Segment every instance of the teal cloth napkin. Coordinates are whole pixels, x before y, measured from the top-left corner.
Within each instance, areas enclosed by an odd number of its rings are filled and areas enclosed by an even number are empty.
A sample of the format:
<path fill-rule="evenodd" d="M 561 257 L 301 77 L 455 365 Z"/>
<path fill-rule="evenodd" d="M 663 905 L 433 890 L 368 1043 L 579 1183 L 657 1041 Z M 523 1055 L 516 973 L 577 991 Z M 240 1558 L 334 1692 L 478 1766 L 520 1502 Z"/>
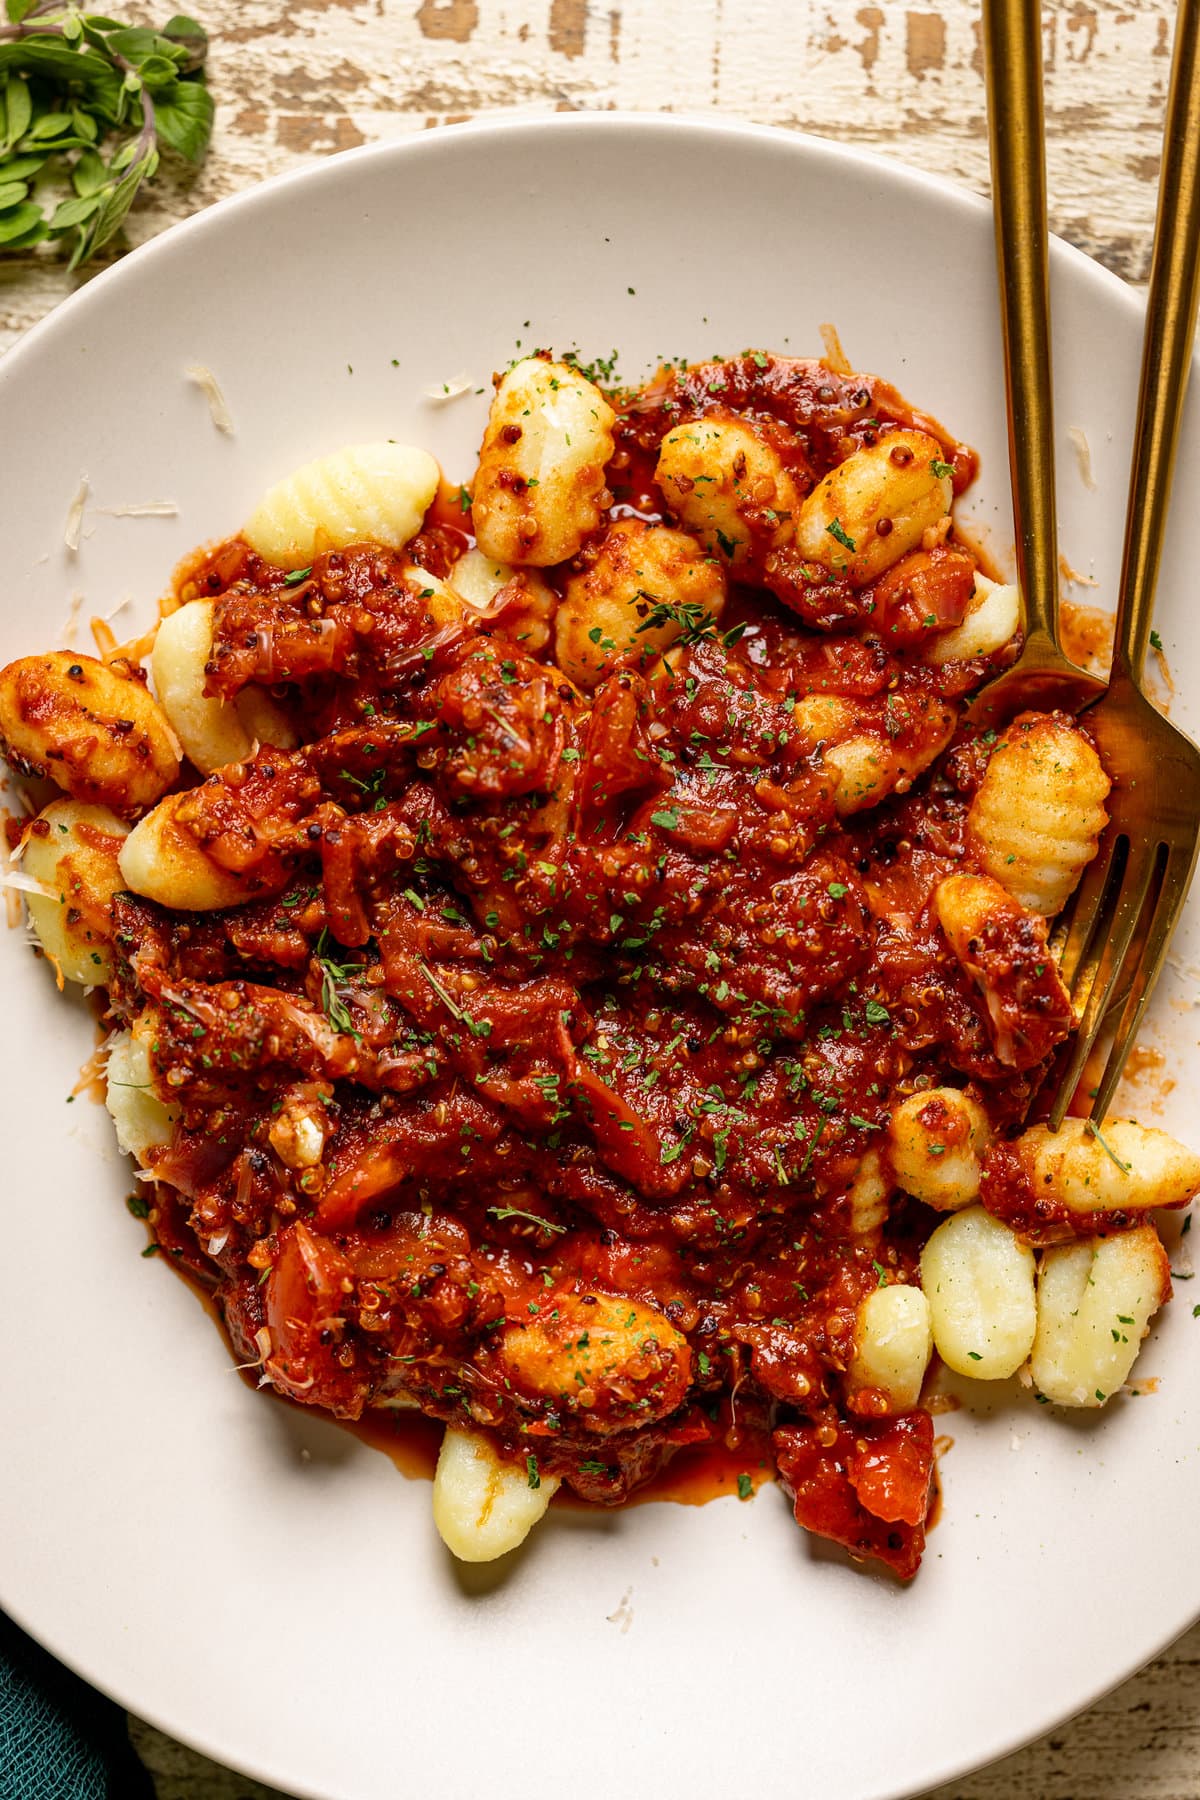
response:
<path fill-rule="evenodd" d="M 60 1665 L 0 1613 L 0 1800 L 155 1800 L 150 1778 L 130 1747 L 124 1712 Z"/>

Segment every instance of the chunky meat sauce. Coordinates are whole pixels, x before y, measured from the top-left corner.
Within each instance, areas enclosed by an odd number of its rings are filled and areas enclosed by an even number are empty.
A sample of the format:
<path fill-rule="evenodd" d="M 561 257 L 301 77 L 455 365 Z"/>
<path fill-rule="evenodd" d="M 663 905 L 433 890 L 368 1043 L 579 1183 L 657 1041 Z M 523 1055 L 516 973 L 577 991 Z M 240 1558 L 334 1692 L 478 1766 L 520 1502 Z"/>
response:
<path fill-rule="evenodd" d="M 176 915 L 126 893 L 115 901 L 118 1011 L 154 1011 L 153 1067 L 183 1110 L 173 1146 L 157 1166 L 159 1239 L 210 1277 L 236 1348 L 286 1394 L 346 1419 L 397 1401 L 491 1433 L 508 1456 L 596 1502 L 619 1503 L 684 1447 L 767 1432 L 801 1523 L 910 1576 L 920 1558 L 931 1485 L 934 1426 L 924 1410 L 897 1417 L 842 1383 L 858 1301 L 879 1282 L 909 1278 L 935 1216 L 906 1201 L 875 1231 L 857 1218 L 851 1184 L 897 1098 L 948 1079 L 980 1098 L 999 1125 L 1020 1117 L 1066 1020 L 1039 1029 L 1037 993 L 1022 999 L 1037 1061 L 998 1061 L 986 1005 L 931 917 L 930 893 L 943 876 L 972 866 L 963 823 L 989 744 L 954 722 L 984 662 L 923 666 L 911 650 L 964 615 L 975 559 L 950 538 L 859 589 L 758 542 L 719 624 L 693 612 L 666 657 L 631 655 L 588 695 L 530 649 L 505 592 L 471 624 L 439 622 L 406 565 L 445 577 L 469 542 L 470 511 L 443 505 L 404 558 L 369 544 L 325 555 L 289 578 L 233 539 L 190 566 L 179 591 L 216 600 L 211 688 L 228 698 L 257 681 L 289 709 L 301 736 L 194 788 L 187 820 L 216 861 L 254 882 L 262 897 L 226 913 Z M 684 418 L 735 413 L 772 436 L 803 494 L 836 462 L 915 416 L 882 382 L 750 355 L 670 375 L 621 400 L 608 516 L 664 516 L 651 471 L 662 434 Z M 812 695 L 846 697 L 898 757 L 954 735 L 931 771 L 869 811 L 838 817 L 829 770 L 792 728 L 796 704 Z M 972 454 L 937 432 L 960 490 L 974 475 Z M 995 956 L 1019 968 L 1023 947 L 998 943 Z"/>

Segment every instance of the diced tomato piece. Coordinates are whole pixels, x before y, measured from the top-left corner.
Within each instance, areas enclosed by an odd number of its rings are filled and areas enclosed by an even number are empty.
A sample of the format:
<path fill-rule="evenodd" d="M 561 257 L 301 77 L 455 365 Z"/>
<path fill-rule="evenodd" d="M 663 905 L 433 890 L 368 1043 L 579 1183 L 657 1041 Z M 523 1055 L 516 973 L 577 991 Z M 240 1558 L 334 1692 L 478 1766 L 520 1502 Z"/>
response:
<path fill-rule="evenodd" d="M 822 1444 L 815 1426 L 786 1426 L 774 1432 L 773 1445 L 782 1482 L 793 1503 L 796 1519 L 805 1529 L 845 1546 L 854 1557 L 880 1560 L 906 1581 L 916 1573 L 923 1552 L 933 1473 L 933 1422 L 928 1414 L 918 1411 L 895 1418 L 840 1426 L 833 1444 Z"/>

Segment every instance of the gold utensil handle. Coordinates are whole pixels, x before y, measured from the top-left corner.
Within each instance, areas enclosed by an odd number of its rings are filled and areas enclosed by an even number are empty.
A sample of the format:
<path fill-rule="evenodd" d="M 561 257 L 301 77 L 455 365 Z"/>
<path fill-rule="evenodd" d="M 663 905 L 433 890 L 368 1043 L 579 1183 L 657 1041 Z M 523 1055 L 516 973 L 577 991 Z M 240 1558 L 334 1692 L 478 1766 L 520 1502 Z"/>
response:
<path fill-rule="evenodd" d="M 983 25 L 995 233 L 1005 360 L 1010 462 L 1018 582 L 1024 605 L 1027 642 L 1045 636 L 1057 650 L 1058 579 L 1052 400 L 1040 0 L 983 0 Z"/>
<path fill-rule="evenodd" d="M 1178 0 L 1171 80 L 1166 112 L 1154 242 L 1118 601 L 1113 670 L 1127 675 L 1140 687 L 1171 491 L 1182 411 L 1192 361 L 1200 286 L 1200 0 Z"/>

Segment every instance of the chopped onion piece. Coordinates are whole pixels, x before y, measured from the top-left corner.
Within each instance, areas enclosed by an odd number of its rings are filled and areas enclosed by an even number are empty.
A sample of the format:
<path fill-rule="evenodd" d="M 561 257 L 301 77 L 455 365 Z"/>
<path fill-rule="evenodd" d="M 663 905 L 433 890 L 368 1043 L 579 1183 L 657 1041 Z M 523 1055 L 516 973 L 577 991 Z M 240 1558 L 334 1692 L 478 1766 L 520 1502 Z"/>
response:
<path fill-rule="evenodd" d="M 228 1242 L 228 1231 L 214 1236 L 208 1240 L 206 1247 L 207 1254 L 211 1257 L 217 1257 L 225 1248 Z"/>
<path fill-rule="evenodd" d="M 188 365 L 184 372 L 188 379 L 200 388 L 208 401 L 212 421 L 217 430 L 225 435 L 234 436 L 234 427 L 231 415 L 223 393 L 213 372 L 206 365 Z"/>
<path fill-rule="evenodd" d="M 254 1341 L 262 1362 L 266 1362 L 272 1352 L 272 1343 L 270 1327 L 264 1326 L 255 1333 Z"/>

